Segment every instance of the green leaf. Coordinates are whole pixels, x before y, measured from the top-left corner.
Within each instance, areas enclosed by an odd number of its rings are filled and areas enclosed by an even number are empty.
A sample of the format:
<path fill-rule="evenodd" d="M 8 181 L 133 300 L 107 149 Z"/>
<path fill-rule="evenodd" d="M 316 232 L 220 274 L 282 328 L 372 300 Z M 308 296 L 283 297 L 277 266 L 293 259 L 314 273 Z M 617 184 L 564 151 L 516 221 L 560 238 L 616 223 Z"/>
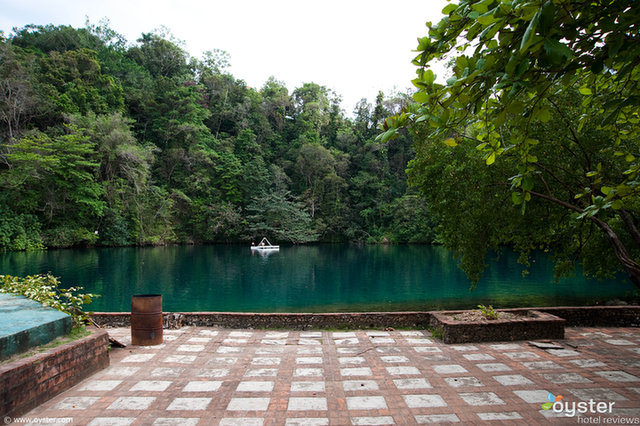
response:
<path fill-rule="evenodd" d="M 601 192 L 606 195 L 607 195 L 614 189 L 611 187 L 604 186 L 602 187 L 601 188 Z"/>
<path fill-rule="evenodd" d="M 580 88 L 579 89 L 579 93 L 581 93 L 583 95 L 592 95 L 592 92 L 590 88 L 586 87 L 582 87 Z"/>
<path fill-rule="evenodd" d="M 496 154 L 497 153 L 494 152 L 490 153 L 486 160 L 486 164 L 489 165 L 493 164 L 495 162 L 496 158 Z"/>
<path fill-rule="evenodd" d="M 458 145 L 454 138 L 449 138 L 444 141 L 444 142 L 447 146 L 452 147 L 454 147 Z"/>
<path fill-rule="evenodd" d="M 442 14 L 447 15 L 448 15 L 455 10 L 459 6 L 456 4 L 449 4 L 443 8 L 441 12 Z"/>

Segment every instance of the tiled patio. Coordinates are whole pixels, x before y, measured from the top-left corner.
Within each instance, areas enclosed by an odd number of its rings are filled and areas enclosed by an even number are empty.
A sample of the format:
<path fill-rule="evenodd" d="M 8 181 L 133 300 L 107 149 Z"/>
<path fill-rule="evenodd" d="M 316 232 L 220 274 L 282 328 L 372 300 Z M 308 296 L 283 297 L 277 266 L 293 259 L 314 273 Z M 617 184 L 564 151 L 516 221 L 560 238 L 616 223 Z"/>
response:
<path fill-rule="evenodd" d="M 640 422 L 640 328 L 567 328 L 567 339 L 559 342 L 561 348 L 543 349 L 524 342 L 484 344 L 446 345 L 436 342 L 426 331 L 290 331 L 236 330 L 190 327 L 177 330 L 165 330 L 165 344 L 152 347 L 131 347 L 111 350 L 111 366 L 25 415 L 35 422 L 45 418 L 76 425 L 363 425 L 445 423 L 476 424 L 480 423 L 507 424 L 587 423 L 599 417 L 601 423 Z M 562 402 L 577 408 L 575 417 L 541 408 L 550 394 L 563 396 Z M 110 335 L 129 344 L 129 329 L 110 329 Z M 598 402 L 613 403 L 613 413 L 598 413 Z M 594 413 L 578 414 L 581 401 L 586 408 L 591 400 Z"/>

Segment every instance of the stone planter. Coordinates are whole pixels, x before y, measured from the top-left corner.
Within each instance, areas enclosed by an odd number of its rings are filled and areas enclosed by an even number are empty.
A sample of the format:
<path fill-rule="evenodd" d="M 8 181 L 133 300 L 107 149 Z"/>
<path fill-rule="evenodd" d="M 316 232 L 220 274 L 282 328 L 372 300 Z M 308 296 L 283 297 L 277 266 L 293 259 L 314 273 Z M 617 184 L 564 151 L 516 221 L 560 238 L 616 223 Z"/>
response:
<path fill-rule="evenodd" d="M 516 319 L 508 319 L 465 321 L 458 321 L 453 317 L 463 311 L 452 311 L 432 312 L 431 326 L 442 333 L 444 343 L 451 344 L 475 342 L 528 340 L 549 339 L 564 339 L 564 332 L 565 320 L 550 314 L 532 310 L 525 311 L 519 310 L 498 310 L 498 312 L 509 312 L 516 315 Z"/>

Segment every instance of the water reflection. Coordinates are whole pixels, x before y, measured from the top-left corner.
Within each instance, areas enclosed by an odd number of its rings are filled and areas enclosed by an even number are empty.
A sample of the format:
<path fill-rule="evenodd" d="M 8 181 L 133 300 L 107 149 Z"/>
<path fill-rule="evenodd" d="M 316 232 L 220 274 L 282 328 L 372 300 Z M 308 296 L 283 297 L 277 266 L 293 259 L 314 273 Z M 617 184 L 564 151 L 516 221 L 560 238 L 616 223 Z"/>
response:
<path fill-rule="evenodd" d="M 131 294 L 162 293 L 165 311 L 251 311 L 265 312 L 306 311 L 419 310 L 474 307 L 480 303 L 503 307 L 589 304 L 597 301 L 626 296 L 634 287 L 623 280 L 599 282 L 578 276 L 558 283 L 553 282 L 553 269 L 548 257 L 539 254 L 528 276 L 524 277 L 516 255 L 506 250 L 499 259 L 492 259 L 485 277 L 473 292 L 469 292 L 469 283 L 450 254 L 441 247 L 415 246 L 377 246 L 309 245 L 284 247 L 270 255 L 254 254 L 247 246 L 199 246 L 66 250 L 23 253 L 7 253 L 0 255 L 0 273 L 18 275 L 50 272 L 61 277 L 65 285 L 83 284 L 86 291 L 102 294 L 90 308 L 96 311 L 129 311 Z"/>

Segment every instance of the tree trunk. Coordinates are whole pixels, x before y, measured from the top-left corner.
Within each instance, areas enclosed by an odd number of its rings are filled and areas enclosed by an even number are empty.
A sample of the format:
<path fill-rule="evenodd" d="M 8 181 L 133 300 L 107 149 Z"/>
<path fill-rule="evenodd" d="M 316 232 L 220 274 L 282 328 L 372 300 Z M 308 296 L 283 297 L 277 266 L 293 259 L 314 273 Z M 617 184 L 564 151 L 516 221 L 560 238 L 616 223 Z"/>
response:
<path fill-rule="evenodd" d="M 604 233 L 611 244 L 615 254 L 621 265 L 625 267 L 628 271 L 630 280 L 640 289 L 640 264 L 633 260 L 620 239 L 613 229 L 605 222 L 592 216 L 591 219 Z"/>

